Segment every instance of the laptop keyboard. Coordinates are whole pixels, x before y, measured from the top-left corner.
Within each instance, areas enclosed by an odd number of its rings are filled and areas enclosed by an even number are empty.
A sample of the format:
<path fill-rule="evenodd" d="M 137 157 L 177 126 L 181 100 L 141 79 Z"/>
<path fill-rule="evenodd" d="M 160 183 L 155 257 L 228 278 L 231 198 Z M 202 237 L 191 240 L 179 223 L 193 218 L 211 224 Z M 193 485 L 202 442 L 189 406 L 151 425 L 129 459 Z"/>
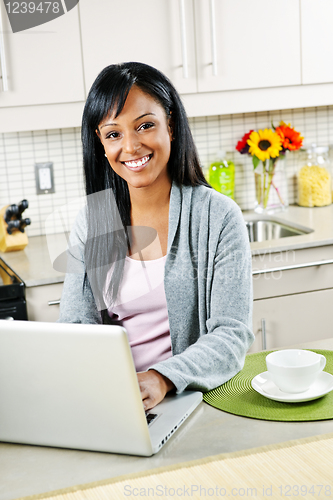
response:
<path fill-rule="evenodd" d="M 148 426 L 157 418 L 158 414 L 150 413 L 146 413 L 146 418 Z"/>

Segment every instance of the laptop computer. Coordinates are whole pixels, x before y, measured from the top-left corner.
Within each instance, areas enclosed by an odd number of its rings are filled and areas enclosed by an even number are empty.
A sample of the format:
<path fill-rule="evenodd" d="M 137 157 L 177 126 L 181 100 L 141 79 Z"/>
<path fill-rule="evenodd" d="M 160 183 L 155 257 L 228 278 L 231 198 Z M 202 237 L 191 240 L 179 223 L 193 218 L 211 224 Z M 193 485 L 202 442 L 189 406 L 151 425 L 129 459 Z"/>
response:
<path fill-rule="evenodd" d="M 188 391 L 178 395 L 167 395 L 161 403 L 148 412 L 149 426 L 143 406 L 135 369 L 126 331 L 122 327 L 109 325 L 71 324 L 0 320 L 0 441 L 135 455 L 148 456 L 155 454 L 202 401 L 202 392 Z"/>

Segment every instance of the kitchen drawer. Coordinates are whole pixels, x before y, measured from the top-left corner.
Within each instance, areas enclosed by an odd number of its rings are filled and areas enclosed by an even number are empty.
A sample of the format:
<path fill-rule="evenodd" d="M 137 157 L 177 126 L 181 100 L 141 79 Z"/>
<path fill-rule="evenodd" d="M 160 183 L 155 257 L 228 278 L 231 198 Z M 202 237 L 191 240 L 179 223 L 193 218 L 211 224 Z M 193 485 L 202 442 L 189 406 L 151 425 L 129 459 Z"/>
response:
<path fill-rule="evenodd" d="M 26 295 L 28 315 L 28 319 L 31 321 L 36 321 L 55 322 L 59 317 L 59 304 L 49 305 L 49 302 L 58 301 L 61 296 L 63 285 L 63 283 L 56 283 L 56 284 L 36 286 L 26 288 Z"/>
<path fill-rule="evenodd" d="M 288 270 L 284 270 L 253 275 L 253 283 L 254 299 L 260 299 L 287 295 L 326 289 L 333 288 L 333 264 L 327 264 Z M 307 249 L 295 250 L 284 252 L 253 256 L 252 261 L 252 265 L 253 271 L 264 269 L 273 269 L 297 265 L 319 262 L 329 260 L 333 260 L 333 245 L 324 246 Z"/>
<path fill-rule="evenodd" d="M 263 349 L 262 340 L 262 319 L 265 319 L 266 341 L 266 349 L 271 349 L 290 346 L 290 345 L 324 339 L 333 337 L 333 289 L 298 294 L 254 301 L 253 318 L 253 331 L 255 335 L 255 341 L 249 352 L 257 352 Z"/>

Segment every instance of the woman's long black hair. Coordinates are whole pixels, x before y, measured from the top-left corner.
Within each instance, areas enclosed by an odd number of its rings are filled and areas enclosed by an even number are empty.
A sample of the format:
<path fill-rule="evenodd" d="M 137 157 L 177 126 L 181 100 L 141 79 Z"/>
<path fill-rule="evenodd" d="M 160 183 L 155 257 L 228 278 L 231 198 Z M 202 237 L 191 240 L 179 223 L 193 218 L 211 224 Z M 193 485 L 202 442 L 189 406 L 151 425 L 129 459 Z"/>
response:
<path fill-rule="evenodd" d="M 115 118 L 121 113 L 130 89 L 135 85 L 158 102 L 164 108 L 167 118 L 171 118 L 173 138 L 168 166 L 169 178 L 178 185 L 208 185 L 202 171 L 184 107 L 176 90 L 168 78 L 156 69 L 146 64 L 135 62 L 129 62 L 107 66 L 98 76 L 89 91 L 83 114 L 82 127 L 83 161 L 87 199 L 88 237 L 85 249 L 85 258 L 89 278 L 99 310 L 107 308 L 115 301 L 124 266 L 124 259 L 128 248 L 129 238 L 128 229 L 131 224 L 131 203 L 127 183 L 112 170 L 105 155 L 104 149 L 96 132 L 101 121 L 111 113 L 115 113 Z M 112 279 L 105 289 L 106 273 L 112 264 Z"/>

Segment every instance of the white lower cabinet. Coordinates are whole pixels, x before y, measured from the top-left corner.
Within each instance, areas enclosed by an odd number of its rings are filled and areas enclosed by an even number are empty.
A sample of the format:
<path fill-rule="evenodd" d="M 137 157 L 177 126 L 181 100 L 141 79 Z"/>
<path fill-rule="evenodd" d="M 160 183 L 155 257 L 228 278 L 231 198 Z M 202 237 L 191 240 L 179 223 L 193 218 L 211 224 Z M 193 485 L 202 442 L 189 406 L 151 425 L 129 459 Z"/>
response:
<path fill-rule="evenodd" d="M 63 283 L 55 283 L 57 284 L 43 285 L 26 288 L 26 300 L 27 304 L 28 320 L 32 321 L 55 322 L 59 317 L 59 304 L 57 303 L 60 299 L 63 287 Z"/>
<path fill-rule="evenodd" d="M 272 254 L 264 256 L 253 257 L 253 269 L 274 269 L 286 267 L 296 267 L 292 269 L 265 273 L 253 276 L 254 293 L 253 316 L 253 331 L 256 338 L 249 352 L 257 352 L 264 349 L 271 349 L 333 337 L 333 264 L 322 264 L 333 259 L 333 245 Z"/>
<path fill-rule="evenodd" d="M 272 349 L 300 343 L 329 338 L 333 337 L 333 289 L 323 290 L 254 301 L 253 320 L 253 330 L 256 336 L 256 339 L 249 352 L 257 352 L 263 349 L 263 344 L 262 319 L 265 323 L 266 343 L 266 349 Z"/>

